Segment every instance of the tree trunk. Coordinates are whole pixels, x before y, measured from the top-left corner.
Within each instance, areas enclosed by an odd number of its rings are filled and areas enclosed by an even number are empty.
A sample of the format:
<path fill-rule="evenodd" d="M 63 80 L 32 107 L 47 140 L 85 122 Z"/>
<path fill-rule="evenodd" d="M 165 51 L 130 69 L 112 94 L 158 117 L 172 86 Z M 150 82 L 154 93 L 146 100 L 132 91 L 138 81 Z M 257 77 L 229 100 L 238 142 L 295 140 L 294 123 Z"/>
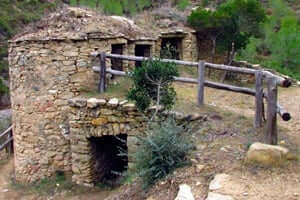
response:
<path fill-rule="evenodd" d="M 232 42 L 231 52 L 229 54 L 229 50 L 228 50 L 226 62 L 227 62 L 226 64 L 230 66 L 232 63 L 234 59 L 236 53 L 235 50 L 235 44 L 236 43 Z M 221 80 L 223 82 L 225 81 L 228 74 L 228 73 L 229 72 L 225 71 Z"/>
<path fill-rule="evenodd" d="M 96 8 L 100 8 L 99 7 L 100 0 L 97 0 L 96 3 Z"/>
<path fill-rule="evenodd" d="M 212 44 L 211 59 L 211 63 L 214 63 L 216 51 L 216 38 L 214 35 L 212 38 L 211 36 Z M 208 77 L 210 77 L 211 73 L 211 69 L 208 69 Z"/>
<path fill-rule="evenodd" d="M 212 37 L 212 46 L 211 59 L 211 63 L 214 63 L 216 51 L 216 37 Z"/>

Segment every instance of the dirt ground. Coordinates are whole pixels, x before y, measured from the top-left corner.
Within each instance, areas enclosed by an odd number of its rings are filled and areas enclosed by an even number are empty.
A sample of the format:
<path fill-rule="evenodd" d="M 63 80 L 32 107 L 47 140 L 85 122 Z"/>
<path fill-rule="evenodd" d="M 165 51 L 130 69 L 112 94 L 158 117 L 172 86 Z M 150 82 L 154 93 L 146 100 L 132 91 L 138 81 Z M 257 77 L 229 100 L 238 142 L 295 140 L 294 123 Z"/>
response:
<path fill-rule="evenodd" d="M 175 85 L 178 96 L 178 102 L 174 109 L 186 112 L 197 112 L 207 115 L 208 120 L 194 125 L 194 134 L 191 136 L 195 138 L 197 148 L 191 157 L 192 165 L 178 170 L 173 174 L 158 183 L 151 189 L 147 192 L 143 192 L 140 188 L 138 183 L 123 186 L 118 190 L 111 191 L 106 189 L 80 189 L 74 187 L 67 191 L 61 190 L 57 193 L 45 194 L 42 195 L 35 192 L 29 192 L 23 189 L 15 189 L 12 185 L 10 180 L 13 167 L 13 160 L 6 161 L 2 160 L 0 164 L 0 200 L 46 200 L 55 199 L 67 200 L 104 199 L 111 194 L 109 200 L 138 200 L 142 199 L 155 200 L 163 199 L 166 200 L 173 200 L 177 193 L 179 184 L 185 183 L 191 186 L 196 200 L 203 200 L 207 197 L 209 183 L 217 173 L 225 173 L 230 175 L 230 180 L 227 184 L 226 193 L 232 196 L 237 200 L 296 200 L 300 199 L 300 161 L 289 161 L 283 166 L 275 168 L 262 168 L 254 166 L 244 166 L 243 159 L 249 145 L 254 142 L 263 140 L 263 129 L 257 130 L 253 129 L 254 102 L 254 98 L 244 95 L 223 91 L 211 89 L 206 89 L 205 94 L 205 108 L 198 108 L 196 104 L 196 86 L 187 84 L 183 85 L 177 84 Z M 279 90 L 279 100 L 282 106 L 291 113 L 292 118 L 288 123 L 278 119 L 280 127 L 279 132 L 279 139 L 282 145 L 288 147 L 299 159 L 300 145 L 300 88 L 292 87 L 293 88 Z"/>

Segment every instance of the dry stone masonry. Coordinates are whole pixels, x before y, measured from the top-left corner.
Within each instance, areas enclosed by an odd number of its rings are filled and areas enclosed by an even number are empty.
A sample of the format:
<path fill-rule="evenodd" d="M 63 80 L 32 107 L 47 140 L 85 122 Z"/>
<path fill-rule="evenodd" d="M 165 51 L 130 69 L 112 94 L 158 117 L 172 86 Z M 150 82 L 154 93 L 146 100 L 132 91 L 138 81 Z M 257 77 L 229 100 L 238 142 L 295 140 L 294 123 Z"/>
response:
<path fill-rule="evenodd" d="M 162 38 L 175 38 L 181 50 L 181 59 L 193 61 L 197 60 L 197 47 L 195 34 L 188 28 L 177 30 L 167 30 L 163 33 L 153 32 L 149 29 L 145 30 L 135 25 L 132 21 L 119 17 L 100 16 L 92 11 L 76 8 L 66 8 L 65 10 L 54 13 L 44 19 L 35 27 L 16 37 L 9 42 L 10 87 L 14 137 L 15 159 L 15 171 L 16 179 L 21 182 L 33 182 L 52 175 L 57 171 L 72 172 L 74 181 L 80 184 L 92 185 L 94 181 L 93 173 L 95 173 L 89 162 L 91 155 L 101 156 L 93 152 L 92 146 L 98 142 L 98 138 L 105 136 L 115 136 L 126 137 L 129 152 L 135 140 L 132 136 L 138 134 L 140 129 L 144 127 L 142 114 L 138 113 L 133 105 L 113 99 L 108 100 L 100 99 L 73 99 L 87 93 L 96 93 L 99 80 L 99 75 L 93 72 L 92 66 L 99 64 L 97 59 L 90 57 L 90 53 L 96 50 L 109 53 L 113 53 L 115 45 L 122 47 L 122 55 L 135 55 L 137 45 L 143 45 L 150 46 L 150 56 L 160 55 Z M 132 69 L 136 63 L 123 61 L 122 66 L 124 71 Z M 113 67 L 111 61 L 107 59 L 107 67 Z M 186 116 L 176 113 L 177 118 L 185 118 Z M 199 119 L 200 116 L 189 116 L 189 119 Z M 113 143 L 118 143 L 112 139 L 107 137 Z M 93 166 L 100 164 L 95 162 Z"/>

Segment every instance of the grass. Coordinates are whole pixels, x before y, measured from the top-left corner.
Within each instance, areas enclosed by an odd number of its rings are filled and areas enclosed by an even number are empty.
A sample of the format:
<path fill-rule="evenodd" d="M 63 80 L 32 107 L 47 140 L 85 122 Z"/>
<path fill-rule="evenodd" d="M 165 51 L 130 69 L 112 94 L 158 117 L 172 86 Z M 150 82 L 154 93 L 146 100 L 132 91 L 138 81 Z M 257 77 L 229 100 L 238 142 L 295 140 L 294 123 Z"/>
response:
<path fill-rule="evenodd" d="M 45 195 L 54 194 L 61 191 L 66 190 L 71 190 L 74 186 L 75 188 L 75 184 L 71 182 L 70 178 L 66 177 L 63 172 L 56 172 L 55 176 L 51 178 L 45 178 L 35 183 L 28 185 L 21 184 L 17 182 L 13 179 L 11 181 L 11 186 L 13 189 L 25 191 L 29 194 L 32 193 L 36 193 L 40 195 Z"/>
<path fill-rule="evenodd" d="M 81 88 L 81 92 L 83 97 L 88 97 L 107 98 L 118 98 L 122 99 L 126 98 L 127 93 L 131 86 L 131 80 L 127 77 L 117 77 L 116 79 L 111 81 L 108 85 L 108 87 L 105 93 L 100 94 L 96 91 L 92 89 L 85 88 Z"/>

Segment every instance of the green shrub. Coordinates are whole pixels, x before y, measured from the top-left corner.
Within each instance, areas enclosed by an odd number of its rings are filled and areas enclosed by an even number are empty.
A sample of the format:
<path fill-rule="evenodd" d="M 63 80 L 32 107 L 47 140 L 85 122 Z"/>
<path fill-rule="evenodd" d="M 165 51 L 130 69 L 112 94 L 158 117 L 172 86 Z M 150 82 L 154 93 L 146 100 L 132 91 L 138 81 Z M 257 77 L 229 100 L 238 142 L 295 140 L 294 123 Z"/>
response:
<path fill-rule="evenodd" d="M 188 1 L 190 0 L 180 0 L 177 4 L 178 9 L 183 10 L 184 10 L 188 7 L 190 2 Z"/>
<path fill-rule="evenodd" d="M 187 165 L 189 162 L 187 156 L 192 149 L 193 145 L 189 132 L 182 126 L 176 124 L 175 120 L 172 118 L 168 118 L 159 124 L 152 124 L 147 132 L 147 137 L 139 138 L 140 144 L 136 152 L 133 156 L 133 159 L 136 161 L 134 170 L 137 176 L 140 177 L 143 183 L 143 187 L 147 188 L 155 183 L 155 182 L 173 172 L 177 168 Z"/>
<path fill-rule="evenodd" d="M 150 60 L 150 61 L 143 62 L 141 67 L 136 67 L 130 76 L 133 81 L 133 85 L 128 94 L 128 99 L 133 100 L 136 104 L 139 110 L 143 111 L 149 107 L 152 103 L 158 106 L 161 105 L 168 109 L 170 109 L 174 105 L 175 101 L 176 93 L 172 85 L 173 80 L 174 82 L 174 76 L 178 76 L 178 71 L 174 63 L 162 63 L 164 62 Z"/>

